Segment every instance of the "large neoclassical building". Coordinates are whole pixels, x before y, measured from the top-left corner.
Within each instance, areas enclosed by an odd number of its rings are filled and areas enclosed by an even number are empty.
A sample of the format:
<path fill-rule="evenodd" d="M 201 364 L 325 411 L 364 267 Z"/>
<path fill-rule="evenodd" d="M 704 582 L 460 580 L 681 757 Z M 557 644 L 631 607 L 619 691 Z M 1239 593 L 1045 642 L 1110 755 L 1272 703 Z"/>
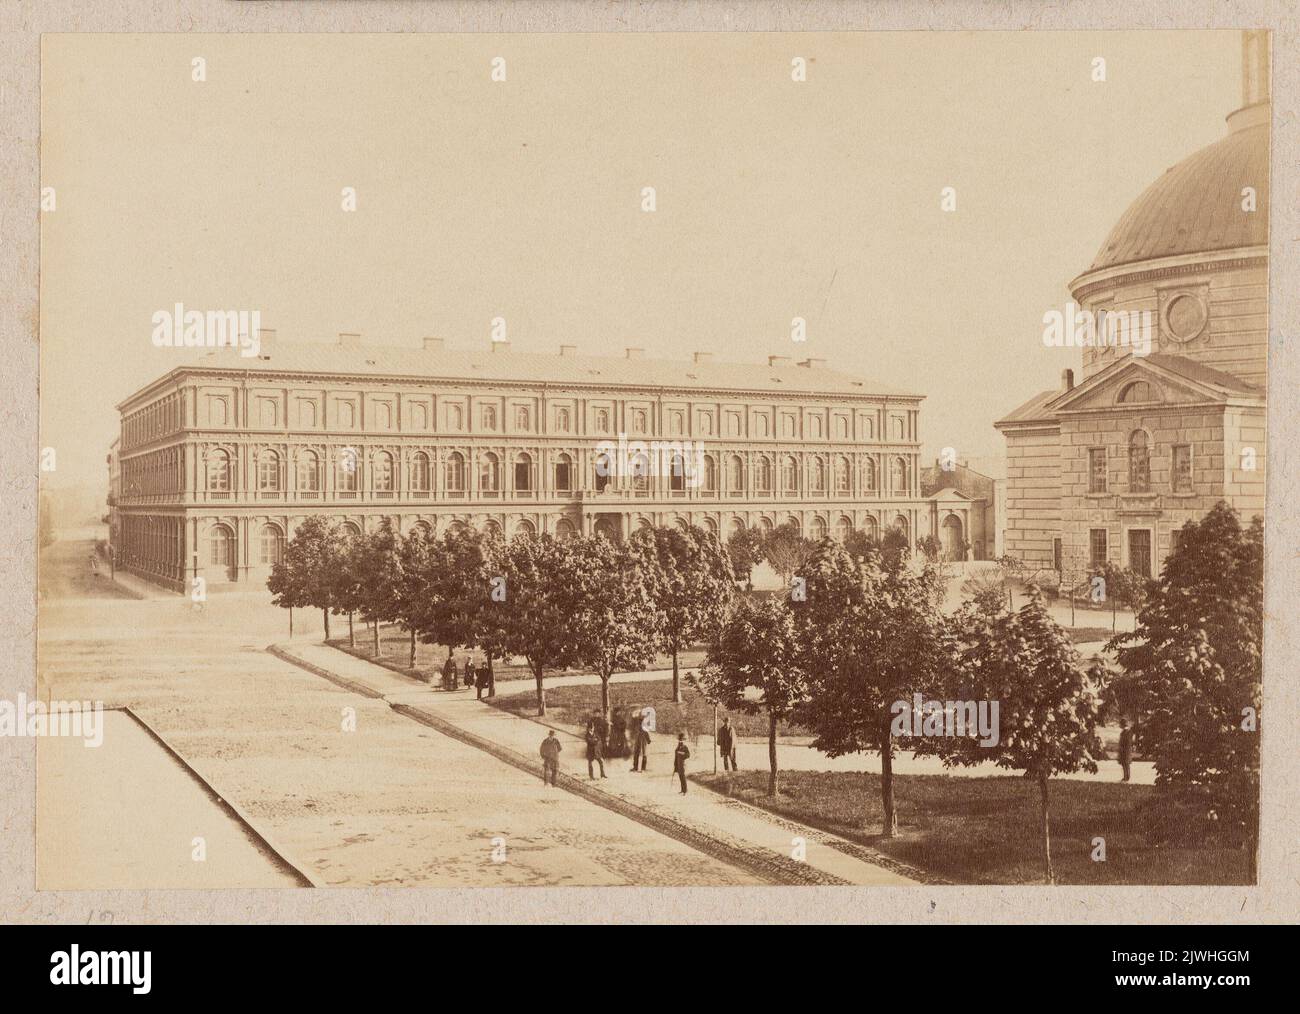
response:
<path fill-rule="evenodd" d="M 1172 549 L 1182 526 L 1224 499 L 1248 518 L 1264 511 L 1268 277 L 1269 158 L 1268 38 L 1265 32 L 1243 33 L 1243 107 L 1227 117 L 1228 135 L 1169 169 L 1136 199 L 1113 228 L 1090 267 L 1069 285 L 1076 304 L 1092 313 L 1126 311 L 1133 321 L 1145 310 L 1151 323 L 1149 351 L 1120 343 L 1083 348 L 1080 381 L 1066 368 L 1060 387 L 1039 393 L 995 424 L 1007 441 L 1006 552 L 1036 566 L 1075 575 L 1107 561 L 1153 576 Z"/>
<path fill-rule="evenodd" d="M 178 366 L 120 403 L 120 439 L 110 455 L 112 540 L 121 567 L 178 590 L 199 574 L 210 583 L 261 582 L 300 522 L 312 514 L 327 514 L 359 533 L 390 517 L 402 532 L 417 525 L 437 533 L 461 523 L 511 536 L 519 532 L 627 534 L 637 526 L 695 523 L 724 537 L 739 526 L 773 527 L 792 520 L 806 535 L 843 538 L 851 529 L 900 528 L 912 540 L 935 534 L 952 558 L 984 555 L 986 505 L 951 488 L 926 498 L 920 494 L 920 397 L 829 369 L 822 360 L 770 357 L 766 364 L 722 363 L 701 352 L 688 362 L 647 358 L 634 347 L 620 357 L 579 356 L 571 345 L 550 356 L 513 351 L 504 341 L 478 351 L 448 350 L 439 339 L 425 339 L 423 350 L 373 346 L 348 333 L 335 344 L 290 344 L 262 331 L 260 356 L 246 359 L 225 347 L 193 365 Z M 657 442 L 665 449 L 653 457 L 640 447 Z"/>

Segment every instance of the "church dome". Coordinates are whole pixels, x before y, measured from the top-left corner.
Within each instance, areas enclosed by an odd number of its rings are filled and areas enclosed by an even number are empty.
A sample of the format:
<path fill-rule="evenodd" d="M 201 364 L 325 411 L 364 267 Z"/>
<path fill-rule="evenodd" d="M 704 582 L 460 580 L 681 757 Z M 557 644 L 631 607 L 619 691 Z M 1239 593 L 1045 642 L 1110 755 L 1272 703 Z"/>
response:
<path fill-rule="evenodd" d="M 1202 149 L 1167 170 L 1137 198 L 1116 223 L 1088 272 L 1150 259 L 1268 244 L 1268 130 L 1267 117 L 1252 117 L 1225 138 Z M 1243 188 L 1254 187 L 1257 204 L 1253 212 L 1242 211 Z"/>

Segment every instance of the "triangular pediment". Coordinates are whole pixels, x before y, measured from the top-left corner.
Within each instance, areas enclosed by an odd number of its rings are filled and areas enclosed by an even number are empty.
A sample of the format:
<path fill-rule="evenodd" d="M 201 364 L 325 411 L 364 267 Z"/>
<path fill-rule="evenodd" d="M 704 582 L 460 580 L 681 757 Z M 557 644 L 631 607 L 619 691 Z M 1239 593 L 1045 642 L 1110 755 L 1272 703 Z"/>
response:
<path fill-rule="evenodd" d="M 1173 357 L 1162 357 L 1159 362 L 1144 357 L 1129 355 L 1105 368 L 1068 392 L 1064 392 L 1047 407 L 1053 414 L 1111 409 L 1144 408 L 1158 408 L 1163 405 L 1226 403 L 1233 394 L 1220 385 L 1187 375 L 1179 371 Z"/>

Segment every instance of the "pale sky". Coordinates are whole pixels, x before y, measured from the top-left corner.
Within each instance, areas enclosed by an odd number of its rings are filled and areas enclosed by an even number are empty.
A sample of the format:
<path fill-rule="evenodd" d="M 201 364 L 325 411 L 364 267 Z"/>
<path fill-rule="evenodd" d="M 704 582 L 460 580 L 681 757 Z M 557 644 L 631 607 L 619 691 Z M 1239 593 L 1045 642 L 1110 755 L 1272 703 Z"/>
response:
<path fill-rule="evenodd" d="M 1001 456 L 1004 442 L 991 423 L 1079 363 L 1077 351 L 1042 346 L 1042 315 L 1069 299 L 1067 282 L 1087 268 L 1120 213 L 1162 171 L 1225 133 L 1224 116 L 1240 104 L 1239 33 L 1188 32 L 469 35 L 45 35 L 43 50 L 42 186 L 56 188 L 57 209 L 41 219 L 42 444 L 58 450 L 58 483 L 106 482 L 104 456 L 117 428 L 116 402 L 177 364 L 182 354 L 150 344 L 152 313 L 180 302 L 193 309 L 257 309 L 281 342 L 334 340 L 338 332 L 361 332 L 365 343 L 418 346 L 423 335 L 443 336 L 451 347 L 486 347 L 491 319 L 504 316 L 515 349 L 621 355 L 628 344 L 669 359 L 712 350 L 720 360 L 761 361 L 768 353 L 827 358 L 831 366 L 921 394 L 925 454 L 953 445 L 961 457 Z M 807 319 L 808 341 L 790 341 L 791 318 Z M 807 82 L 791 81 L 792 57 L 807 59 Z M 957 188 L 957 211 L 940 210 L 941 189 Z M 341 210 L 341 188 L 356 187 L 357 211 Z M 655 187 L 657 211 L 641 211 L 641 189 Z M 505 57 L 507 81 L 491 81 L 491 60 Z M 206 60 L 206 82 L 191 81 L 192 58 Z M 1092 60 L 1106 58 L 1106 82 L 1092 82 Z"/>

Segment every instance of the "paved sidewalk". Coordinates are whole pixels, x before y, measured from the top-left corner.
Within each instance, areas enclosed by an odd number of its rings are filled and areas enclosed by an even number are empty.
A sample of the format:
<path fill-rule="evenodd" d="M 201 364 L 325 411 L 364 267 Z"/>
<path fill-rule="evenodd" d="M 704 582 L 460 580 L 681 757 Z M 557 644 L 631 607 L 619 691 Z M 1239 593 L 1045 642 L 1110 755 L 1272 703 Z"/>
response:
<path fill-rule="evenodd" d="M 566 731 L 557 731 L 562 744 L 561 764 L 562 786 L 602 806 L 618 810 L 689 844 L 760 873 L 775 883 L 899 885 L 941 881 L 858 844 L 762 811 L 692 783 L 687 796 L 681 796 L 666 763 L 646 773 L 632 773 L 626 758 L 606 761 L 607 778 L 587 781 L 584 741 Z M 275 645 L 271 651 L 352 690 L 382 699 L 401 713 L 510 762 L 540 772 L 539 747 L 545 731 L 540 724 L 477 701 L 471 693 L 449 693 L 429 688 L 397 673 L 318 643 L 297 641 Z M 691 760 L 693 770 L 712 769 L 708 754 Z M 803 838 L 803 860 L 790 858 Z M 538 792 L 554 791 L 542 787 L 539 777 Z"/>

